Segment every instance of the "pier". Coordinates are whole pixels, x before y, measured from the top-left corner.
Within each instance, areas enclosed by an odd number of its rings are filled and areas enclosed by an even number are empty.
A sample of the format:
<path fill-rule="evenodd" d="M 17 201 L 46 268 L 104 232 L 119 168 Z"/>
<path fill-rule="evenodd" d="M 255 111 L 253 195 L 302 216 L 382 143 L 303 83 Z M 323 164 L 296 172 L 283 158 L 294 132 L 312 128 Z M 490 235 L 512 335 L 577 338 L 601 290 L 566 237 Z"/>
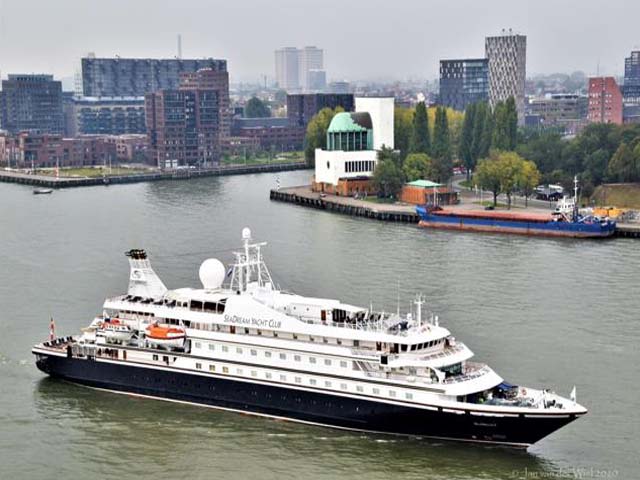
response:
<path fill-rule="evenodd" d="M 272 172 L 289 171 L 307 169 L 308 165 L 304 162 L 291 162 L 289 163 L 275 163 L 255 165 L 237 165 L 225 166 L 203 169 L 184 169 L 168 171 L 159 171 L 127 175 L 92 177 L 57 177 L 46 175 L 30 174 L 14 171 L 0 170 L 0 182 L 22 184 L 47 188 L 67 188 L 89 186 L 134 183 L 167 180 L 184 180 L 194 178 Z"/>
<path fill-rule="evenodd" d="M 341 196 L 320 194 L 312 191 L 310 185 L 270 190 L 270 199 L 339 213 L 354 216 L 364 217 L 382 221 L 406 223 L 418 223 L 419 218 L 413 205 L 403 205 L 378 203 Z"/>

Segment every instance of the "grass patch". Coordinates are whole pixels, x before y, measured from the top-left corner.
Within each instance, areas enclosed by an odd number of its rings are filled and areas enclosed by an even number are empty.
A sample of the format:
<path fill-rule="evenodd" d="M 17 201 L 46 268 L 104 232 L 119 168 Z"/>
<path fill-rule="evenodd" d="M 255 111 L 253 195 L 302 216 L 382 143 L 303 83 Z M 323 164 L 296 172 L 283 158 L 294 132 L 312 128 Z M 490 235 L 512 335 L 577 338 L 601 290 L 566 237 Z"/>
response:
<path fill-rule="evenodd" d="M 279 163 L 304 162 L 304 152 L 286 152 L 272 155 L 266 154 L 260 154 L 253 156 L 249 156 L 245 157 L 241 155 L 231 156 L 224 156 L 221 161 L 221 165 L 258 165 Z"/>
<path fill-rule="evenodd" d="M 120 176 L 133 175 L 145 173 L 148 173 L 152 170 L 146 169 L 142 169 L 118 167 L 112 167 L 111 169 L 102 167 L 80 167 L 76 168 L 59 168 L 59 177 L 87 177 L 91 178 L 107 176 Z M 55 168 L 48 170 L 38 170 L 37 173 L 43 175 L 56 176 Z"/>
<path fill-rule="evenodd" d="M 588 204 L 593 203 L 598 206 L 613 206 L 618 207 L 640 209 L 640 183 L 631 183 L 627 184 L 605 184 L 597 187 Z"/>

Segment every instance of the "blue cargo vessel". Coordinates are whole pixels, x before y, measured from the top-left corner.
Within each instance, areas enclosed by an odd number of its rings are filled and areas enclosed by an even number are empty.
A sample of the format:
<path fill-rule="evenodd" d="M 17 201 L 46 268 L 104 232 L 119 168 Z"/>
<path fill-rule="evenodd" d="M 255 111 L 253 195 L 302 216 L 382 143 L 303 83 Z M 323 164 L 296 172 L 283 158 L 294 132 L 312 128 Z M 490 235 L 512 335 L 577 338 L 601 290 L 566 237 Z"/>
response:
<path fill-rule="evenodd" d="M 435 206 L 426 205 L 417 207 L 416 211 L 420 217 L 419 225 L 423 227 L 488 232 L 511 233 L 538 236 L 546 236 L 584 238 L 605 238 L 614 235 L 616 225 L 614 221 L 591 216 L 579 216 L 576 211 L 571 215 L 559 212 L 548 214 L 540 214 L 453 209 L 445 209 Z"/>

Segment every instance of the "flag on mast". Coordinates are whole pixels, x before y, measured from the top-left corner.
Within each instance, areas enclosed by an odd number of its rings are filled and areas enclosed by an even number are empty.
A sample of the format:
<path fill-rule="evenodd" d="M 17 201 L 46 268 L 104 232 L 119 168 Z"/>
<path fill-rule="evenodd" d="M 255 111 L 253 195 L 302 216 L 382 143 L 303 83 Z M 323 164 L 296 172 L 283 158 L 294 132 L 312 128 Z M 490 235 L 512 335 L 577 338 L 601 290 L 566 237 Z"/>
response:
<path fill-rule="evenodd" d="M 50 327 L 49 338 L 50 340 L 54 340 L 55 338 L 55 323 L 53 317 L 50 317 Z"/>
<path fill-rule="evenodd" d="M 574 384 L 572 391 L 571 389 L 570 398 L 572 402 L 576 403 L 576 387 Z"/>

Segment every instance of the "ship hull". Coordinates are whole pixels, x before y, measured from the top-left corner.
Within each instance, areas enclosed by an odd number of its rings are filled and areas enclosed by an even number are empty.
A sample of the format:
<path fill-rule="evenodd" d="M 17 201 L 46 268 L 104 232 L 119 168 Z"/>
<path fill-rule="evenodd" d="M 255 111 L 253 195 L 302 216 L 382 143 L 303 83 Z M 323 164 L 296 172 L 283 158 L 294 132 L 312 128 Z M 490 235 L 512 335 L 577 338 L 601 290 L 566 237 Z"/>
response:
<path fill-rule="evenodd" d="M 207 374 L 199 375 L 176 370 L 141 367 L 120 362 L 73 358 L 37 352 L 37 368 L 51 376 L 91 387 L 167 400 L 186 402 L 211 407 L 331 427 L 369 432 L 427 437 L 461 441 L 500 444 L 516 447 L 527 447 L 574 420 L 576 415 L 543 415 L 479 416 L 470 411 L 445 411 L 441 408 L 430 410 L 399 403 L 386 403 L 367 397 L 336 395 L 326 391 L 301 389 L 265 383 L 245 381 Z"/>
<path fill-rule="evenodd" d="M 419 226 L 429 228 L 483 232 L 507 233 L 534 236 L 582 238 L 604 238 L 611 237 L 615 232 L 615 224 L 611 223 L 604 225 L 597 223 L 560 222 L 551 221 L 547 222 L 538 222 L 523 220 L 510 220 L 498 218 L 467 217 L 454 215 L 441 215 L 430 213 L 422 208 L 418 208 L 418 213 L 420 217 Z"/>

